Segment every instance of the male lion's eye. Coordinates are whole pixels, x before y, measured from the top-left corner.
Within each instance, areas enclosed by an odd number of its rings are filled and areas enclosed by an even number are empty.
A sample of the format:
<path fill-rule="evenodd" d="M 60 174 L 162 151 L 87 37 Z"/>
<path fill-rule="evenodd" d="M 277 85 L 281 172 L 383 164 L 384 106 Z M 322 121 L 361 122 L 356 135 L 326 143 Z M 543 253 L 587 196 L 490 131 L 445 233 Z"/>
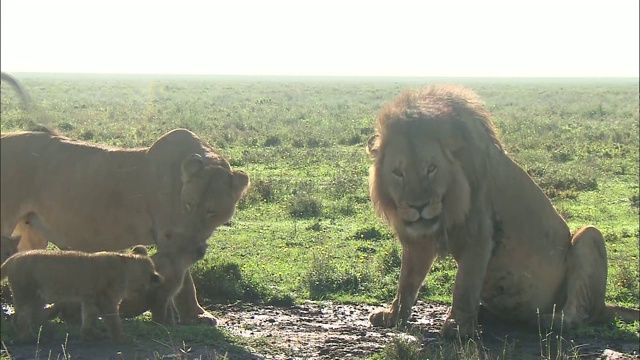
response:
<path fill-rule="evenodd" d="M 433 175 L 437 171 L 437 167 L 433 164 L 430 164 L 427 169 L 427 173 L 429 176 Z"/>
<path fill-rule="evenodd" d="M 404 176 L 403 172 L 399 169 L 395 169 L 392 171 L 392 175 L 399 179 L 403 179 L 404 177 Z"/>

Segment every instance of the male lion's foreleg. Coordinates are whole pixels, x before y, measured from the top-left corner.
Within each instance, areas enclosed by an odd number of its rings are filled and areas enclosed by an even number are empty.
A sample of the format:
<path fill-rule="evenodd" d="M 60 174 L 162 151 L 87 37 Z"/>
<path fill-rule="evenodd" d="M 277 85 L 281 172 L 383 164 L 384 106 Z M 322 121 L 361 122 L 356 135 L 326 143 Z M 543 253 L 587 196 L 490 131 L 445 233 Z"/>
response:
<path fill-rule="evenodd" d="M 191 275 L 189 271 L 187 271 L 184 277 L 182 287 L 178 294 L 174 297 L 174 301 L 179 314 L 181 324 L 182 323 L 191 323 L 197 321 L 201 321 L 209 324 L 212 326 L 217 326 L 217 319 L 210 313 L 200 306 L 197 299 L 195 286 Z"/>
<path fill-rule="evenodd" d="M 563 325 L 570 328 L 585 322 L 598 321 L 607 311 L 605 302 L 607 271 L 607 258 L 604 238 L 598 229 L 592 226 L 587 226 L 576 232 L 572 239 L 567 259 L 567 300 L 562 310 L 562 316 L 556 316 L 557 321 L 562 321 Z"/>
<path fill-rule="evenodd" d="M 448 338 L 463 338 L 472 337 L 476 335 L 480 297 L 486 271 L 491 254 L 491 243 L 481 236 L 475 239 L 469 239 L 465 245 L 465 249 L 459 254 L 453 254 L 458 266 L 454 286 L 452 304 L 450 311 L 440 332 L 443 337 Z"/>
<path fill-rule="evenodd" d="M 415 302 L 420 288 L 434 261 L 438 254 L 436 242 L 431 240 L 423 240 L 423 242 L 415 241 L 403 246 L 403 250 L 399 282 L 397 294 L 390 307 L 373 311 L 369 318 L 370 322 L 373 326 L 386 327 L 394 327 L 398 322 L 403 323 L 410 317 L 411 309 Z"/>

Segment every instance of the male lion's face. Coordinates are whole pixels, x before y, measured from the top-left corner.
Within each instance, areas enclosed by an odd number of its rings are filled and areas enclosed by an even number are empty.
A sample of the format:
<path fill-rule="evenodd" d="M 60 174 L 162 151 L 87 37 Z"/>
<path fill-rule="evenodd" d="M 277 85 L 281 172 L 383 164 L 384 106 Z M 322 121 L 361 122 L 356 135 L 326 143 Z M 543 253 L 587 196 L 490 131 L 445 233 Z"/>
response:
<path fill-rule="evenodd" d="M 397 137 L 387 140 L 381 159 L 381 184 L 397 207 L 397 217 L 409 234 L 415 236 L 434 234 L 440 227 L 443 221 L 443 205 L 442 201 L 451 179 L 450 162 L 445 151 L 438 141 L 409 137 Z"/>
<path fill-rule="evenodd" d="M 194 234 L 199 240 L 203 241 L 207 239 L 217 227 L 229 221 L 235 212 L 235 206 L 249 185 L 249 179 L 246 173 L 237 170 L 233 171 L 223 167 L 205 165 L 200 156 L 194 155 L 183 162 L 183 173 L 182 177 L 183 183 L 181 194 L 184 212 L 187 217 L 185 229 Z"/>

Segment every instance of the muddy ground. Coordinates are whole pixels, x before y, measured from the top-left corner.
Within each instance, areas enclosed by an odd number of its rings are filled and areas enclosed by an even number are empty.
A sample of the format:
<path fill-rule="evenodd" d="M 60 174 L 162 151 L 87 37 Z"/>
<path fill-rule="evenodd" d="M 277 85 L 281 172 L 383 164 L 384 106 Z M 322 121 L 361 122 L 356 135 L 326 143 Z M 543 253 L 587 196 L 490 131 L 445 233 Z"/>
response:
<path fill-rule="evenodd" d="M 147 341 L 139 338 L 134 345 L 116 346 L 107 341 L 89 344 L 71 339 L 64 348 L 58 341 L 42 341 L 38 347 L 34 345 L 7 345 L 12 359 L 55 359 L 60 358 L 89 359 L 214 359 L 226 354 L 229 359 L 364 359 L 379 351 L 394 338 L 401 337 L 421 342 L 423 347 L 440 346 L 437 336 L 437 331 L 445 319 L 447 307 L 441 305 L 427 304 L 420 302 L 415 306 L 411 322 L 412 330 L 403 332 L 370 327 L 367 315 L 376 307 L 365 305 L 346 305 L 325 303 L 306 303 L 286 308 L 245 304 L 211 306 L 211 310 L 220 318 L 219 326 L 238 336 L 247 340 L 245 345 L 221 344 L 214 347 L 198 345 L 197 341 L 171 346 L 159 341 Z M 541 348 L 540 337 L 536 331 L 515 330 L 491 319 L 482 318 L 482 343 L 485 352 L 493 357 L 502 354 L 505 338 L 510 339 L 514 359 L 539 359 Z M 572 343 L 563 341 L 563 348 L 579 346 L 581 359 L 640 359 L 637 341 L 605 341 L 595 338 L 574 338 Z"/>

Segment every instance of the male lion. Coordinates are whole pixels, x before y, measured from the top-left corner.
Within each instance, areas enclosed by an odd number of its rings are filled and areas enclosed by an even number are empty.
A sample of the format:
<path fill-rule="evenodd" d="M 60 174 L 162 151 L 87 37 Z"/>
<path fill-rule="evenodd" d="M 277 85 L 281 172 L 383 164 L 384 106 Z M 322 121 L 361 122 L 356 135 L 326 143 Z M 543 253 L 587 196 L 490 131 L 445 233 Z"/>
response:
<path fill-rule="evenodd" d="M 1 235 L 8 236 L 14 233 L 22 236 L 19 246 L 20 251 L 47 247 L 47 240 L 62 248 L 89 252 L 119 250 L 139 244 L 154 244 L 167 229 L 176 228 L 189 229 L 199 241 L 205 241 L 218 226 L 229 221 L 235 210 L 235 206 L 249 185 L 249 178 L 245 172 L 231 169 L 229 162 L 187 129 L 176 129 L 165 134 L 148 148 L 129 149 L 110 147 L 74 140 L 48 132 L 18 132 L 2 134 L 0 140 L 0 205 Z M 205 319 L 215 324 L 215 319 L 198 304 L 191 276 L 188 272 L 184 278 L 184 285 L 175 302 L 183 320 Z"/>
<path fill-rule="evenodd" d="M 420 288 L 435 258 L 441 253 L 450 252 L 458 266 L 454 287 L 452 306 L 441 332 L 445 337 L 460 336 L 466 337 L 475 335 L 480 303 L 498 317 L 525 322 L 536 321 L 536 313 L 551 314 L 555 306 L 564 313 L 564 323 L 568 326 L 611 319 L 616 309 L 604 303 L 607 272 L 607 260 L 603 236 L 594 226 L 584 227 L 571 236 L 568 226 L 541 190 L 520 166 L 507 156 L 480 98 L 473 91 L 457 86 L 433 86 L 418 90 L 407 91 L 381 109 L 377 117 L 377 133 L 368 142 L 367 150 L 374 162 L 370 170 L 369 188 L 372 202 L 377 212 L 395 231 L 403 248 L 402 261 L 397 295 L 389 308 L 376 310 L 369 317 L 374 326 L 392 327 L 407 320 Z M 638 320 L 638 311 L 617 311 L 628 320 Z"/>
<path fill-rule="evenodd" d="M 162 285 L 137 293 L 128 295 L 121 304 L 120 313 L 122 317 L 135 317 L 147 310 L 151 310 L 153 321 L 163 324 L 175 325 L 177 315 L 175 308 L 174 299 L 182 286 L 182 279 L 192 265 L 197 261 L 203 258 L 206 252 L 207 242 L 190 241 L 187 235 L 181 232 L 173 232 L 168 234 L 158 241 L 156 253 L 151 258 L 159 274 L 165 279 Z M 143 255 L 147 253 L 146 248 L 139 246 L 133 249 L 134 253 Z"/>
<path fill-rule="evenodd" d="M 154 264 L 148 256 L 110 252 L 87 253 L 76 251 L 31 250 L 13 255 L 0 267 L 1 279 L 7 278 L 13 296 L 16 320 L 21 340 L 26 341 L 31 340 L 34 334 L 31 326 L 34 320 L 42 321 L 44 316 L 44 305 L 48 302 L 80 302 L 82 306 L 82 335 L 88 340 L 94 340 L 100 337 L 95 325 L 99 313 L 102 317 L 114 342 L 129 342 L 131 338 L 123 334 L 121 321 L 118 312 L 118 307 L 123 297 L 128 293 L 138 292 L 161 283 L 163 278 L 155 271 Z"/>

